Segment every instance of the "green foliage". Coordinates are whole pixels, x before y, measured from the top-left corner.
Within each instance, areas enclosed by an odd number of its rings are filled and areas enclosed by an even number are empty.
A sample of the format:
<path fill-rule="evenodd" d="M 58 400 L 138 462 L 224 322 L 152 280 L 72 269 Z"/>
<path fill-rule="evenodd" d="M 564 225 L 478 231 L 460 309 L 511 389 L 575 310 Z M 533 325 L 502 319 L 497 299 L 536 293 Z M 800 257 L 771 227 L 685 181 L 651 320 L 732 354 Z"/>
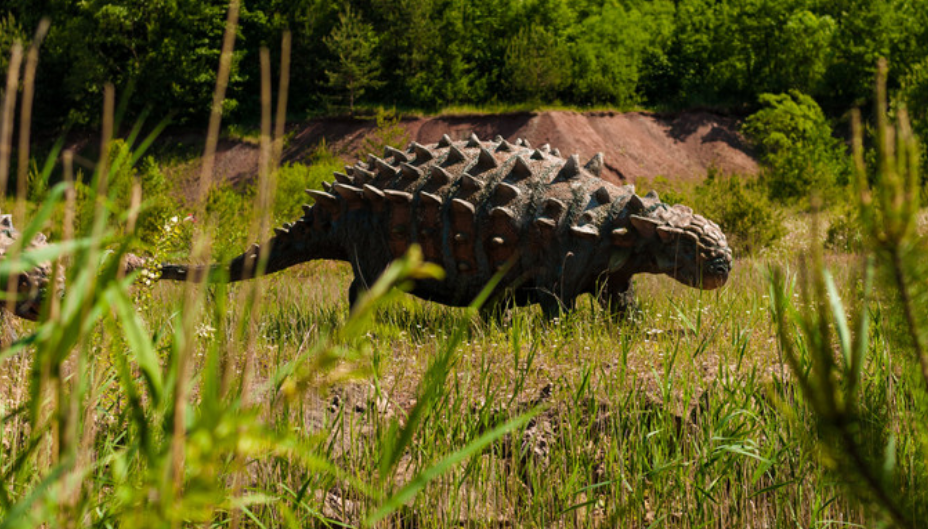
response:
<path fill-rule="evenodd" d="M 901 88 L 898 97 L 899 101 L 906 106 L 914 130 L 917 136 L 922 139 L 923 143 L 928 142 L 928 56 L 920 62 L 911 66 L 903 78 Z M 928 150 L 922 150 L 921 155 L 922 174 L 928 174 Z"/>
<path fill-rule="evenodd" d="M 626 10 L 620 5 L 604 5 L 599 12 L 581 21 L 575 31 L 577 36 L 571 47 L 572 66 L 571 79 L 571 99 L 585 105 L 612 104 L 621 107 L 631 107 L 639 102 L 639 78 L 645 54 L 653 46 L 652 42 L 660 40 L 665 29 L 657 27 L 662 20 L 660 9 L 672 13 L 673 7 L 667 2 L 656 2 L 650 6 L 640 6 L 644 9 L 651 8 L 647 15 L 636 9 Z M 571 66 L 566 62 L 558 67 L 566 69 Z"/>
<path fill-rule="evenodd" d="M 348 100 L 350 112 L 353 116 L 356 101 L 365 94 L 367 89 L 378 87 L 381 83 L 378 79 L 380 72 L 379 56 L 375 54 L 379 41 L 371 25 L 363 21 L 359 15 L 351 10 L 350 6 L 346 6 L 345 11 L 339 14 L 339 23 L 324 41 L 329 50 L 336 58 L 330 68 L 325 70 L 329 81 L 329 86 L 345 94 Z"/>
<path fill-rule="evenodd" d="M 846 182 L 848 167 L 840 141 L 833 137 L 831 128 L 820 108 L 811 97 L 795 90 L 786 94 L 762 94 L 760 98 L 763 108 L 745 120 L 743 131 L 754 143 L 763 166 L 762 178 L 772 198 L 780 200 L 793 200 L 807 197 L 813 192 L 826 195 L 833 192 L 837 186 Z"/>
<path fill-rule="evenodd" d="M 97 122 L 103 84 L 113 82 L 125 97 L 129 96 L 134 118 L 147 106 L 162 114 L 178 112 L 178 120 L 207 115 L 211 106 L 228 2 L 217 0 L 201 1 L 175 0 L 152 2 L 144 0 L 106 0 L 90 2 L 64 2 L 52 13 L 54 21 L 44 49 L 43 67 L 39 69 L 39 96 L 55 102 L 54 109 L 39 107 L 39 117 L 52 110 L 60 113 L 62 108 L 69 109 L 68 121 L 84 124 Z M 230 83 L 234 86 L 242 81 L 234 59 Z M 238 103 L 233 97 L 224 102 L 226 110 L 232 110 Z M 241 52 L 236 52 L 236 59 L 241 59 Z"/>
<path fill-rule="evenodd" d="M 14 43 L 18 42 L 25 48 L 27 45 L 27 39 L 26 34 L 15 18 L 12 13 L 4 13 L 0 10 L 0 77 L 2 77 L 2 82 L 0 82 L 0 96 L 4 95 L 6 88 L 6 74 L 9 66 L 10 54 Z"/>
<path fill-rule="evenodd" d="M 708 218 L 718 223 L 727 237 L 736 254 L 748 255 L 777 241 L 785 233 L 781 210 L 774 206 L 767 197 L 766 191 L 755 179 L 737 175 L 723 175 L 711 170 L 705 180 L 695 188 L 695 209 Z"/>
<path fill-rule="evenodd" d="M 410 141 L 409 136 L 406 130 L 400 123 L 400 117 L 395 109 L 387 110 L 381 107 L 377 109 L 375 118 L 376 128 L 373 133 L 366 136 L 364 142 L 364 151 L 370 153 L 382 153 L 387 146 L 393 147 L 403 150 Z M 324 150 L 326 146 L 323 144 L 320 148 Z"/>
<path fill-rule="evenodd" d="M 859 287 L 852 297 L 841 298 L 833 276 L 824 263 L 821 248 L 815 247 L 802 270 L 803 305 L 793 303 L 789 281 L 782 269 L 772 274 L 771 291 L 780 347 L 788 361 L 805 402 L 812 408 L 824 461 L 833 467 L 843 486 L 895 527 L 914 527 L 926 516 L 926 504 L 912 484 L 925 482 L 928 477 L 923 455 L 928 447 L 925 416 L 928 393 L 928 333 L 925 304 L 928 299 L 928 269 L 924 260 L 928 239 L 916 229 L 919 206 L 918 145 L 903 115 L 896 127 L 890 126 L 885 99 L 885 63 L 881 64 L 877 87 L 877 135 L 878 164 L 873 185 L 864 164 L 862 131 L 859 114 L 854 114 L 855 199 L 862 255 L 860 270 L 852 279 Z M 900 395 L 871 375 L 875 372 L 881 377 L 891 372 L 893 364 L 900 375 Z M 898 465 L 910 456 L 921 459 L 915 468 L 904 470 Z M 910 421 L 916 424 L 917 433 L 902 434 L 899 424 Z M 895 400 L 911 403 L 900 409 Z M 846 308 L 845 299 L 856 300 Z"/>
<path fill-rule="evenodd" d="M 826 233 L 825 243 L 827 248 L 840 252 L 851 253 L 859 252 L 863 247 L 864 243 L 863 239 L 864 233 L 860 223 L 859 212 L 856 206 L 849 201 L 844 201 L 831 216 Z"/>
<path fill-rule="evenodd" d="M 308 165 L 297 163 L 289 163 L 279 168 L 277 175 L 277 190 L 274 205 L 274 224 L 279 225 L 285 222 L 291 222 L 303 214 L 301 206 L 308 201 L 304 190 L 309 189 L 322 190 L 322 182 L 331 181 L 333 172 L 343 170 L 344 161 L 328 150 L 324 142 L 313 152 Z"/>
<path fill-rule="evenodd" d="M 517 96 L 533 101 L 549 100 L 566 85 L 570 77 L 570 65 L 567 47 L 551 32 L 540 26 L 528 26 L 519 30 L 510 43 L 506 55 L 506 72 L 509 86 Z"/>

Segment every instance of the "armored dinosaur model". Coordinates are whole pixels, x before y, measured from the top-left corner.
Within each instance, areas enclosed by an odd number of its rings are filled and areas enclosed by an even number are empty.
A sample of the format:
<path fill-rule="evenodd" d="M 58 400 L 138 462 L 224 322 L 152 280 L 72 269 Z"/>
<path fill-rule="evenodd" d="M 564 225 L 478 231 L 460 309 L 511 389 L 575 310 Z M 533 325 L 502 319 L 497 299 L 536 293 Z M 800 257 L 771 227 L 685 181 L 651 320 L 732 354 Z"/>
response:
<path fill-rule="evenodd" d="M 0 288 L 4 294 L 4 299 L 10 292 L 10 284 L 15 285 L 12 290 L 12 294 L 17 296 L 10 306 L 6 300 L 0 300 L 0 312 L 6 311 L 8 307 L 12 306 L 14 314 L 22 318 L 34 321 L 38 319 L 40 310 L 51 276 L 51 263 L 45 262 L 25 271 L 0 280 Z M 20 237 L 19 233 L 13 225 L 11 214 L 0 215 L 0 259 L 6 258 L 8 252 Z M 44 234 L 38 233 L 23 250 L 28 250 L 47 245 Z"/>
<path fill-rule="evenodd" d="M 411 294 L 454 307 L 469 304 L 499 270 L 505 273 L 497 288 L 498 299 L 509 299 L 520 305 L 539 303 L 548 317 L 572 308 L 579 294 L 595 293 L 603 304 L 621 313 L 632 302 L 631 279 L 637 273 L 664 273 L 690 286 L 713 290 L 727 282 L 733 255 L 720 228 L 683 205 L 669 206 L 660 202 L 656 192 L 639 198 L 632 186 L 616 186 L 599 178 L 604 165 L 601 152 L 582 167 L 576 154 L 565 158 L 546 145 L 536 149 L 521 139 L 511 143 L 499 137 L 485 142 L 472 135 L 467 141 L 453 141 L 446 134 L 437 144 L 423 145 L 414 142 L 404 151 L 388 147 L 382 158 L 372 155 L 335 176 L 335 184 L 324 184 L 325 191 L 307 190 L 315 200 L 300 219 L 275 230 L 277 235 L 270 239 L 265 273 L 272 273 L 314 259 L 332 259 L 350 262 L 355 276 L 348 293 L 350 303 L 415 242 L 421 246 L 425 259 L 446 269 L 444 280 L 419 280 Z M 255 277 L 255 263 L 262 249 L 257 244 L 223 268 L 167 264 L 162 267 L 163 280 L 200 280 L 210 272 L 225 271 L 230 282 Z"/>

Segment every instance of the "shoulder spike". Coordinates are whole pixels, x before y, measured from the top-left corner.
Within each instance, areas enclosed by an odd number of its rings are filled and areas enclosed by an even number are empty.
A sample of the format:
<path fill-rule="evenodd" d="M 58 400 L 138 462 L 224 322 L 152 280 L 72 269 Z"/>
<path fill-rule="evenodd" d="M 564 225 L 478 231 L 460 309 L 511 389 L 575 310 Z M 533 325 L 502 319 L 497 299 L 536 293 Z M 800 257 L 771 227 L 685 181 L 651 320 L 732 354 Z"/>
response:
<path fill-rule="evenodd" d="M 539 217 L 533 221 L 534 225 L 540 229 L 554 229 L 556 226 L 556 221 L 552 219 L 545 217 Z"/>
<path fill-rule="evenodd" d="M 384 157 L 386 158 L 392 156 L 396 162 L 408 162 L 409 158 L 405 153 L 395 148 L 390 146 L 386 146 L 384 152 Z"/>
<path fill-rule="evenodd" d="M 372 202 L 377 203 L 382 201 L 386 198 L 384 192 L 377 188 L 366 183 L 363 187 L 363 192 L 366 199 Z"/>
<path fill-rule="evenodd" d="M 518 155 L 515 158 L 515 162 L 512 169 L 511 173 L 515 178 L 519 180 L 533 176 L 532 175 L 532 171 L 529 165 L 522 156 Z"/>
<path fill-rule="evenodd" d="M 521 190 L 517 187 L 501 181 L 497 186 L 494 195 L 497 200 L 503 202 L 508 202 L 517 198 L 522 194 Z"/>
<path fill-rule="evenodd" d="M 401 174 L 404 179 L 411 180 L 415 180 L 421 177 L 422 173 L 421 169 L 420 169 L 405 162 L 402 162 L 400 165 Z"/>
<path fill-rule="evenodd" d="M 500 135 L 496 135 L 493 140 L 496 143 L 500 143 L 503 141 L 505 141 L 503 137 Z"/>
<path fill-rule="evenodd" d="M 412 142 L 411 146 L 416 156 L 416 162 L 423 163 L 428 161 L 433 158 L 433 154 L 428 148 L 423 145 L 416 142 Z"/>
<path fill-rule="evenodd" d="M 525 148 L 530 149 L 532 148 L 528 140 L 523 138 L 522 141 L 523 142 L 522 144 Z"/>
<path fill-rule="evenodd" d="M 644 238 L 653 238 L 657 231 L 657 227 L 661 225 L 661 221 L 647 217 L 636 215 L 630 215 L 630 221 L 635 228 Z"/>
<path fill-rule="evenodd" d="M 458 212 L 465 213 L 474 214 L 476 210 L 474 205 L 467 201 L 460 199 L 456 198 L 451 200 L 451 206 L 453 210 Z"/>
<path fill-rule="evenodd" d="M 546 198 L 543 204 L 543 210 L 547 216 L 554 218 L 558 218 L 565 211 L 566 207 L 565 203 L 555 198 Z"/>
<path fill-rule="evenodd" d="M 384 193 L 389 200 L 395 203 L 410 203 L 413 198 L 412 194 L 407 192 L 389 189 L 390 190 L 384 190 Z"/>
<path fill-rule="evenodd" d="M 630 213 L 638 213 L 644 210 L 645 206 L 642 200 L 638 195 L 634 193 L 634 189 L 632 189 L 631 194 L 628 200 L 625 205 L 625 209 Z"/>
<path fill-rule="evenodd" d="M 585 164 L 584 168 L 596 177 L 600 177 L 604 166 L 604 156 L 602 152 L 598 152 Z"/>
<path fill-rule="evenodd" d="M 467 159 L 463 152 L 455 146 L 453 145 L 449 147 L 449 152 L 444 163 L 449 164 L 455 164 L 466 160 Z"/>
<path fill-rule="evenodd" d="M 373 180 L 376 176 L 374 173 L 366 169 L 356 166 L 353 171 L 354 179 L 354 183 L 359 184 L 363 184 Z"/>
<path fill-rule="evenodd" d="M 644 198 L 649 199 L 656 201 L 660 201 L 657 191 L 652 189 L 652 190 L 647 193 Z"/>
<path fill-rule="evenodd" d="M 551 156 L 552 155 L 559 158 L 561 157 L 561 154 L 558 148 L 553 148 L 551 152 Z"/>
<path fill-rule="evenodd" d="M 612 202 L 612 198 L 608 188 L 604 186 L 602 186 L 595 191 L 594 194 L 595 199 L 601 204 L 607 204 Z"/>
<path fill-rule="evenodd" d="M 615 245 L 621 245 L 627 241 L 629 232 L 627 228 L 622 227 L 611 230 L 611 235 L 612 243 Z"/>
<path fill-rule="evenodd" d="M 498 166 L 498 162 L 497 161 L 490 151 L 485 148 L 481 147 L 478 157 L 477 167 L 483 169 L 491 169 Z"/>
<path fill-rule="evenodd" d="M 376 157 L 372 155 L 374 163 L 372 167 L 376 168 L 380 176 L 395 177 L 399 171 L 398 169 L 379 157 Z"/>
<path fill-rule="evenodd" d="M 361 188 L 343 184 L 337 184 L 333 185 L 333 189 L 339 196 L 350 204 L 356 204 L 360 202 L 364 193 Z"/>
<path fill-rule="evenodd" d="M 544 158 L 544 153 L 540 150 L 536 149 L 531 156 L 531 159 L 536 160 L 543 160 Z"/>
<path fill-rule="evenodd" d="M 566 179 L 570 179 L 574 178 L 580 174 L 579 155 L 573 154 L 568 159 L 560 171 L 558 176 Z"/>
<path fill-rule="evenodd" d="M 353 184 L 354 180 L 352 177 L 340 172 L 334 172 L 333 175 L 336 182 L 344 184 Z"/>
<path fill-rule="evenodd" d="M 330 192 L 332 189 L 332 183 L 326 182 L 324 181 L 320 183 L 322 187 L 325 192 Z"/>
<path fill-rule="evenodd" d="M 470 148 L 481 147 L 481 143 L 478 137 L 473 133 L 470 134 L 466 147 Z"/>
<path fill-rule="evenodd" d="M 496 149 L 497 152 L 510 152 L 513 150 L 513 146 L 509 142 L 502 138 Z"/>
<path fill-rule="evenodd" d="M 441 186 L 448 184 L 451 180 L 451 176 L 447 171 L 440 167 L 436 165 L 431 168 L 429 175 L 429 183 L 435 183 Z"/>
<path fill-rule="evenodd" d="M 289 230 L 285 228 L 281 227 L 276 227 L 275 226 L 274 231 L 277 236 L 281 236 L 289 233 Z"/>
<path fill-rule="evenodd" d="M 339 209 L 339 204 L 337 198 L 329 193 L 313 190 L 307 190 L 308 194 L 315 199 L 316 203 L 325 209 L 331 212 L 337 212 Z"/>
<path fill-rule="evenodd" d="M 518 146 L 524 146 L 524 140 L 521 138 L 517 138 L 515 142 L 515 145 Z"/>
<path fill-rule="evenodd" d="M 471 175 L 467 173 L 462 173 L 460 181 L 460 188 L 470 191 L 477 191 L 483 188 L 483 182 Z"/>
<path fill-rule="evenodd" d="M 309 216 L 312 212 L 314 207 L 308 204 L 304 204 L 301 206 L 305 216 Z"/>
<path fill-rule="evenodd" d="M 497 207 L 490 210 L 489 214 L 491 218 L 504 218 L 510 220 L 515 219 L 515 215 L 512 210 L 506 207 Z"/>
<path fill-rule="evenodd" d="M 450 147 L 453 143 L 450 137 L 446 134 L 444 134 L 441 139 L 437 142 L 438 147 Z"/>
<path fill-rule="evenodd" d="M 550 144 L 546 143 L 538 149 L 544 153 L 550 153 L 551 149 L 551 148 Z"/>
<path fill-rule="evenodd" d="M 431 193 L 425 192 L 420 192 L 420 200 L 427 205 L 441 206 L 442 200 L 440 196 Z"/>
<path fill-rule="evenodd" d="M 588 224 L 581 226 L 571 226 L 570 229 L 571 234 L 580 238 L 589 240 L 599 238 L 599 230 L 593 225 Z"/>

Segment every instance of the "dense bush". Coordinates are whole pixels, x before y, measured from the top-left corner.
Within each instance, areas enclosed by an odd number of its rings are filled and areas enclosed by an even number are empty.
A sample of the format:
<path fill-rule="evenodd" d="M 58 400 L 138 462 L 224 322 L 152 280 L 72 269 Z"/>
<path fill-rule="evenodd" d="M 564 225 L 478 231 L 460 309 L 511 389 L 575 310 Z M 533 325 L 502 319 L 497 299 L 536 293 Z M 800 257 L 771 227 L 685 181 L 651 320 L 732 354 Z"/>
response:
<path fill-rule="evenodd" d="M 781 211 L 772 204 L 767 197 L 766 192 L 757 181 L 740 175 L 723 175 L 711 170 L 705 181 L 695 189 L 695 208 L 702 214 L 718 223 L 730 240 L 730 243 L 737 253 L 744 255 L 768 246 L 780 238 L 784 233 Z"/>
<path fill-rule="evenodd" d="M 748 118 L 742 130 L 753 142 L 764 165 L 762 178 L 771 198 L 782 200 L 805 198 L 812 193 L 828 194 L 833 192 L 839 184 L 846 183 L 848 171 L 847 159 L 841 142 L 832 136 L 832 129 L 818 104 L 809 96 L 795 90 L 784 94 L 761 94 L 760 99 L 763 108 Z"/>

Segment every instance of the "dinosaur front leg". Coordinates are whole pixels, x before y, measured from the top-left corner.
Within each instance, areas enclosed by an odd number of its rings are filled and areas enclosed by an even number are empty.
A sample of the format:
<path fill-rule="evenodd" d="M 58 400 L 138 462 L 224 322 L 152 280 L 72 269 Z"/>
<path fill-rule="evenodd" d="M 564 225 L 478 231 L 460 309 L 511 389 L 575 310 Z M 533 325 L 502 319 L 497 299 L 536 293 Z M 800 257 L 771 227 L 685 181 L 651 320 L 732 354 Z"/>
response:
<path fill-rule="evenodd" d="M 602 307 L 616 316 L 621 317 L 629 316 L 638 310 L 638 306 L 631 278 L 624 278 L 612 276 L 606 279 L 599 287 L 597 297 Z"/>

